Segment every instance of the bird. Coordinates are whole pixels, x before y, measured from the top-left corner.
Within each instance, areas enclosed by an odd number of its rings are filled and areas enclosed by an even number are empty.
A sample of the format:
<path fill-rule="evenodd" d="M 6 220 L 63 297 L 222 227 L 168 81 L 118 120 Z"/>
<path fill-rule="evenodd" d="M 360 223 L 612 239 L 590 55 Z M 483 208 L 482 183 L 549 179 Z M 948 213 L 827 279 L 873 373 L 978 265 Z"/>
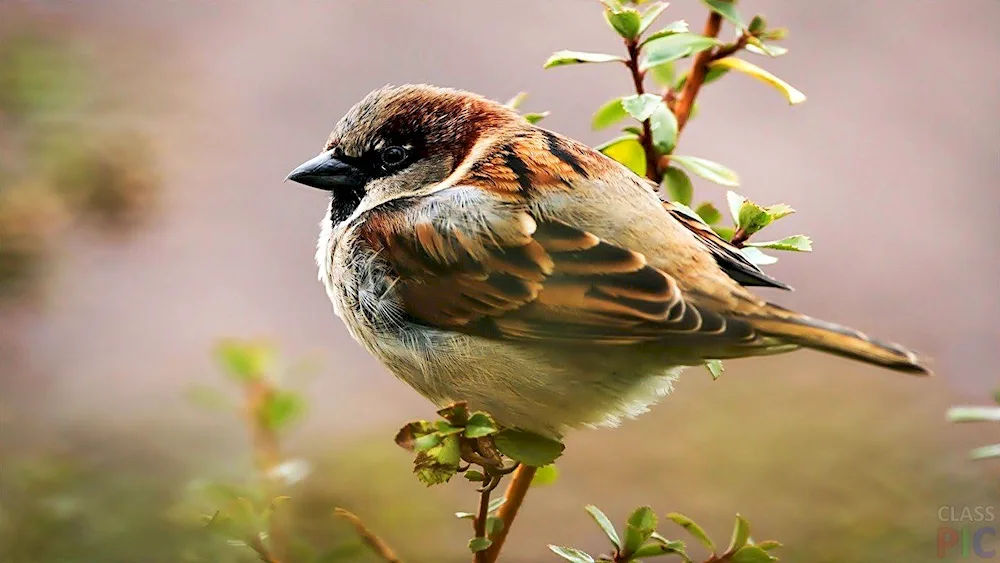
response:
<path fill-rule="evenodd" d="M 654 184 L 588 145 L 533 124 L 505 105 L 468 91 L 416 84 L 377 88 L 352 107 L 336 124 L 321 152 L 293 170 L 285 179 L 329 192 L 330 200 L 320 227 L 316 260 L 327 295 L 352 337 L 396 376 L 440 407 L 460 401 L 491 414 L 498 424 L 557 439 L 574 429 L 617 425 L 644 412 L 670 391 L 681 370 L 715 360 L 770 355 L 806 347 L 910 374 L 931 375 L 923 360 L 905 347 L 877 340 L 856 330 L 800 314 L 757 297 L 748 287 L 789 288 L 749 261 L 741 251 L 691 214 L 658 194 Z"/>

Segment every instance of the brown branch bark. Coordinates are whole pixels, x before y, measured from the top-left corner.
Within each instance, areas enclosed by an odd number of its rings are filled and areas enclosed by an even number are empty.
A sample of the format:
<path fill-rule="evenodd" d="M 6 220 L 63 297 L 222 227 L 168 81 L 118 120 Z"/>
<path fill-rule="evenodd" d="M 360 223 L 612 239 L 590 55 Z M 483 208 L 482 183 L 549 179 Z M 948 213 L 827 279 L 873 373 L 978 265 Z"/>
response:
<path fill-rule="evenodd" d="M 675 105 L 675 114 L 677 119 L 679 132 L 683 129 L 688 120 L 696 97 L 704 81 L 708 66 L 713 59 L 713 48 L 698 53 L 695 57 L 686 82 L 682 91 L 679 96 Z M 702 35 L 708 37 L 716 38 L 721 30 L 722 16 L 713 11 L 709 17 Z"/>
<path fill-rule="evenodd" d="M 477 514 L 474 521 L 474 533 L 476 538 L 486 538 L 486 526 L 489 510 L 490 497 L 493 487 L 486 486 L 482 490 Z M 485 550 L 474 553 L 474 563 L 488 563 L 487 552 L 488 551 Z"/>
<path fill-rule="evenodd" d="M 651 121 L 647 119 L 642 122 L 642 134 L 639 140 L 643 147 L 647 163 L 646 176 L 651 180 L 658 183 L 662 180 L 657 163 L 657 153 L 652 140 Z M 644 76 L 639 67 L 639 48 L 636 40 L 626 40 L 628 55 L 626 63 L 631 75 L 636 93 L 640 96 L 645 93 L 644 84 Z"/>
<path fill-rule="evenodd" d="M 486 552 L 486 563 L 495 563 L 498 557 L 515 518 L 522 504 L 536 472 L 538 468 L 521 464 L 514 473 L 505 493 L 506 500 L 498 512 L 498 516 L 503 522 L 503 526 L 491 539 L 493 543 Z"/>
<path fill-rule="evenodd" d="M 263 409 L 274 393 L 273 388 L 264 377 L 259 377 L 245 386 L 245 412 L 251 436 L 251 443 L 255 466 L 260 477 L 265 496 L 269 498 L 276 497 L 278 492 L 272 474 L 273 469 L 281 463 L 282 459 L 277 435 L 267 423 Z M 286 522 L 282 515 L 273 513 L 269 522 L 268 537 L 269 551 L 274 562 L 287 557 L 288 537 Z"/>
<path fill-rule="evenodd" d="M 382 559 L 388 563 L 402 563 L 393 550 L 381 539 L 367 528 L 357 515 L 341 508 L 336 508 L 334 514 L 349 521 L 355 528 L 357 532 L 364 542 Z"/>

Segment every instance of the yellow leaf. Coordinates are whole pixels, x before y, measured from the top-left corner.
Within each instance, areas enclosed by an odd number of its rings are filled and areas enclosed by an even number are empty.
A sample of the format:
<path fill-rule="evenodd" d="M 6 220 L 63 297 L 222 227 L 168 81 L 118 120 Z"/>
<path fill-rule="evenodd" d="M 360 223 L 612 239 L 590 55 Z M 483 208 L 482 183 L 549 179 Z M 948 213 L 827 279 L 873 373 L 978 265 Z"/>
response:
<path fill-rule="evenodd" d="M 781 91 L 792 105 L 798 104 L 805 101 L 806 97 L 803 93 L 784 81 L 765 70 L 751 63 L 736 57 L 728 57 L 712 62 L 709 66 L 713 68 L 720 67 L 745 73 L 766 83 Z"/>

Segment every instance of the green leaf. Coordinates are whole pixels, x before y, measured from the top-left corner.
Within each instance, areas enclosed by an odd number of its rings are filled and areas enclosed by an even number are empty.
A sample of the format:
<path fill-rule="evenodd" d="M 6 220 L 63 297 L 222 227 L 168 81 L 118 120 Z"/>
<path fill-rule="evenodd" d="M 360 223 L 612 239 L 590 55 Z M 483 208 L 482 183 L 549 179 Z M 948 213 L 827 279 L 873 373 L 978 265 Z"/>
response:
<path fill-rule="evenodd" d="M 700 215 L 689 207 L 683 204 L 679 203 L 675 203 L 676 208 L 690 218 L 699 221 L 707 227 L 709 226 Z"/>
<path fill-rule="evenodd" d="M 506 501 L 506 497 L 501 497 L 492 499 L 488 505 L 487 511 L 489 515 L 497 511 Z"/>
<path fill-rule="evenodd" d="M 673 62 L 668 62 L 650 67 L 646 71 L 647 75 L 651 76 L 654 81 L 658 84 L 665 87 L 672 86 L 675 80 L 675 66 Z"/>
<path fill-rule="evenodd" d="M 746 546 L 729 556 L 728 561 L 732 563 L 769 563 L 777 559 L 771 556 L 764 550 L 756 546 Z"/>
<path fill-rule="evenodd" d="M 715 553 L 715 547 L 712 541 L 701 527 L 685 515 L 678 513 L 669 513 L 666 517 L 675 523 L 681 526 L 691 535 L 711 551 Z"/>
<path fill-rule="evenodd" d="M 466 470 L 463 475 L 466 479 L 472 482 L 481 482 L 485 481 L 485 476 L 482 472 L 475 470 Z"/>
<path fill-rule="evenodd" d="M 714 380 L 718 379 L 724 372 L 724 367 L 722 361 L 716 359 L 712 359 L 706 361 L 705 365 Z"/>
<path fill-rule="evenodd" d="M 661 152 L 668 153 L 673 150 L 676 142 L 679 130 L 678 122 L 674 113 L 667 108 L 666 104 L 661 101 L 660 105 L 655 109 L 650 117 L 650 123 L 652 140 L 654 144 Z"/>
<path fill-rule="evenodd" d="M 746 29 L 746 25 L 736 8 L 734 0 L 701 0 L 704 4 L 727 20 L 739 29 Z"/>
<path fill-rule="evenodd" d="M 711 225 L 718 222 L 722 219 L 722 214 L 714 205 L 708 202 L 705 202 L 698 207 L 695 211 L 698 215 L 706 224 Z"/>
<path fill-rule="evenodd" d="M 543 112 L 531 112 L 523 114 L 523 118 L 533 125 L 537 123 L 546 117 L 550 115 L 550 112 L 547 111 Z"/>
<path fill-rule="evenodd" d="M 622 98 L 620 97 L 611 100 L 602 105 L 595 113 L 592 119 L 592 128 L 595 130 L 600 130 L 608 127 L 626 118 L 628 115 L 622 104 Z"/>
<path fill-rule="evenodd" d="M 767 210 L 774 220 L 776 220 L 792 214 L 795 212 L 793 208 L 785 204 L 775 204 L 770 206 L 766 207 Z"/>
<path fill-rule="evenodd" d="M 760 248 L 767 248 L 775 250 L 810 252 L 812 249 L 812 243 L 810 237 L 803 235 L 793 235 L 779 240 L 762 242 L 749 242 L 745 245 Z"/>
<path fill-rule="evenodd" d="M 476 412 L 471 415 L 465 427 L 465 436 L 469 438 L 477 438 L 490 435 L 498 431 L 498 428 L 490 416 L 482 412 Z"/>
<path fill-rule="evenodd" d="M 629 517 L 626 524 L 624 541 L 621 550 L 627 554 L 634 554 L 650 537 L 656 530 L 658 522 L 654 511 L 648 506 L 644 506 L 636 509 Z"/>
<path fill-rule="evenodd" d="M 775 28 L 766 31 L 760 34 L 759 38 L 766 41 L 775 41 L 782 40 L 786 38 L 788 34 L 788 28 Z"/>
<path fill-rule="evenodd" d="M 779 548 L 784 546 L 780 542 L 773 540 L 766 540 L 761 542 L 756 543 L 752 544 L 761 549 L 767 551 Z"/>
<path fill-rule="evenodd" d="M 689 33 L 690 31 L 687 21 L 679 20 L 670 23 L 665 27 L 649 35 L 639 44 L 640 48 L 655 40 L 672 35 L 683 33 Z"/>
<path fill-rule="evenodd" d="M 548 548 L 557 555 L 572 563 L 595 563 L 595 560 L 588 554 L 582 551 L 573 548 L 557 546 L 549 544 Z"/>
<path fill-rule="evenodd" d="M 631 126 L 626 126 L 622 128 L 623 133 L 628 133 L 632 135 L 637 138 L 642 135 L 643 132 L 641 127 L 634 125 L 629 125 Z"/>
<path fill-rule="evenodd" d="M 750 526 L 748 521 L 738 514 L 737 514 L 733 532 L 727 552 L 733 552 L 746 546 L 750 536 Z"/>
<path fill-rule="evenodd" d="M 455 426 L 464 426 L 469 419 L 470 413 L 466 402 L 457 402 L 448 406 L 438 410 L 437 414 Z"/>
<path fill-rule="evenodd" d="M 673 541 L 669 542 L 664 542 L 648 543 L 637 550 L 633 553 L 633 560 L 649 557 L 654 557 L 666 555 L 677 555 L 686 561 L 690 561 L 690 558 L 686 554 L 684 542 L 678 541 Z"/>
<path fill-rule="evenodd" d="M 607 21 L 616 32 L 622 37 L 629 40 L 634 39 L 638 36 L 640 32 L 642 16 L 636 8 L 624 7 L 615 0 L 603 2 L 606 7 L 604 14 Z"/>
<path fill-rule="evenodd" d="M 418 437 L 414 442 L 413 447 L 415 451 L 426 451 L 441 444 L 443 441 L 443 437 L 438 433 L 431 433 Z"/>
<path fill-rule="evenodd" d="M 720 40 L 691 33 L 675 33 L 646 43 L 646 55 L 640 65 L 640 69 L 644 71 L 649 68 L 686 57 L 720 44 Z"/>
<path fill-rule="evenodd" d="M 995 444 L 993 445 L 984 446 L 973 449 L 969 454 L 971 459 L 976 460 L 995 458 L 1000 458 L 1000 444 Z"/>
<path fill-rule="evenodd" d="M 749 200 L 744 200 L 742 205 L 736 218 L 736 224 L 737 228 L 743 231 L 749 236 L 761 230 L 772 222 L 773 218 L 765 208 Z"/>
<path fill-rule="evenodd" d="M 476 553 L 488 549 L 492 544 L 492 540 L 484 537 L 476 537 L 478 538 L 473 538 L 469 541 L 468 546 L 472 553 Z"/>
<path fill-rule="evenodd" d="M 435 427 L 429 421 L 415 421 L 407 424 L 399 430 L 395 438 L 395 442 L 401 447 L 409 451 L 414 451 L 416 439 L 421 436 L 435 432 Z"/>
<path fill-rule="evenodd" d="M 285 427 L 303 414 L 306 406 L 305 401 L 297 394 L 289 391 L 277 390 L 271 394 L 262 406 L 264 421 L 268 428 L 277 430 Z"/>
<path fill-rule="evenodd" d="M 517 109 L 525 100 L 528 96 L 527 92 L 522 91 L 517 94 L 506 102 L 504 105 L 509 108 L 513 109 Z"/>
<path fill-rule="evenodd" d="M 557 466 L 553 464 L 549 464 L 538 468 L 532 479 L 531 486 L 544 486 L 552 484 L 558 480 L 559 472 Z"/>
<path fill-rule="evenodd" d="M 734 229 L 730 227 L 718 225 L 713 225 L 712 230 L 719 236 L 725 240 L 731 241 L 734 235 Z"/>
<path fill-rule="evenodd" d="M 590 63 L 624 62 L 626 60 L 617 56 L 601 53 L 596 53 L 575 51 L 563 50 L 555 53 L 544 63 L 543 68 L 549 68 L 568 65 Z"/>
<path fill-rule="evenodd" d="M 766 30 L 767 24 L 766 20 L 760 15 L 755 15 L 748 27 L 748 31 L 752 34 L 757 34 L 761 33 Z"/>
<path fill-rule="evenodd" d="M 269 371 L 273 354 L 271 349 L 263 345 L 236 341 L 224 341 L 217 346 L 217 355 L 228 375 L 243 383 L 248 383 L 260 380 Z"/>
<path fill-rule="evenodd" d="M 667 2 L 656 2 L 642 13 L 639 34 L 643 34 L 670 4 Z"/>
<path fill-rule="evenodd" d="M 728 73 L 729 69 L 720 67 L 710 68 L 706 72 L 705 77 L 702 82 L 703 86 L 716 81 Z M 675 91 L 681 91 L 685 85 L 689 75 L 689 71 L 684 71 L 672 86 Z M 694 108 L 692 108 L 692 119 L 696 112 Z"/>
<path fill-rule="evenodd" d="M 496 446 L 499 451 L 510 458 L 530 466 L 539 467 L 550 464 L 562 454 L 564 446 L 561 442 L 537 435 L 526 431 L 513 429 L 503 429 L 496 436 L 494 440 Z"/>
<path fill-rule="evenodd" d="M 748 246 L 740 249 L 741 253 L 752 263 L 758 265 L 768 265 L 776 263 L 778 260 L 777 258 L 769 255 L 756 248 Z"/>
<path fill-rule="evenodd" d="M 621 99 L 621 105 L 626 112 L 638 121 L 645 121 L 661 106 L 665 107 L 665 103 L 661 97 L 656 94 L 646 94 L 626 96 Z"/>
<path fill-rule="evenodd" d="M 671 166 L 665 170 L 662 185 L 671 200 L 689 207 L 693 197 L 693 185 L 688 174 L 681 169 Z"/>
<path fill-rule="evenodd" d="M 748 201 L 743 196 L 733 191 L 729 190 L 726 194 L 727 202 L 731 216 L 735 222 L 738 222 L 738 218 L 740 214 L 740 211 L 745 201 Z"/>
<path fill-rule="evenodd" d="M 492 536 L 502 530 L 504 526 L 503 520 L 496 516 L 488 516 L 486 520 L 486 529 L 487 535 Z"/>
<path fill-rule="evenodd" d="M 993 422 L 1000 421 L 1000 407 L 969 407 L 963 406 L 961 407 L 953 407 L 948 410 L 947 416 L 949 421 L 961 423 L 968 422 L 984 422 L 991 421 Z"/>
<path fill-rule="evenodd" d="M 670 158 L 671 162 L 681 166 L 690 172 L 716 183 L 727 186 L 739 186 L 739 179 L 735 172 L 718 163 L 703 158 L 688 156 L 672 155 Z"/>
<path fill-rule="evenodd" d="M 424 451 L 418 451 L 414 463 L 414 470 L 419 480 L 428 485 L 440 484 L 448 481 L 457 471 L 460 458 L 460 438 L 456 435 L 451 435 L 444 438 L 441 444 Z"/>
<path fill-rule="evenodd" d="M 626 166 L 639 176 L 645 176 L 647 166 L 644 149 L 634 135 L 625 135 L 598 146 L 597 150 Z"/>
<path fill-rule="evenodd" d="M 747 41 L 746 50 L 753 53 L 770 57 L 772 58 L 782 56 L 788 52 L 787 48 L 775 45 L 766 44 L 755 37 L 750 37 Z"/>
<path fill-rule="evenodd" d="M 608 517 L 597 507 L 593 505 L 589 505 L 584 508 L 602 530 L 617 550 L 621 550 L 621 541 L 615 528 Z"/>
<path fill-rule="evenodd" d="M 456 518 L 461 519 L 474 519 L 476 518 L 476 514 L 469 512 L 456 512 L 455 514 Z"/>
<path fill-rule="evenodd" d="M 720 67 L 738 71 L 753 77 L 777 89 L 783 93 L 790 104 L 794 105 L 806 101 L 806 97 L 803 93 L 777 77 L 763 69 L 742 59 L 735 57 L 727 57 L 710 63 L 709 68 L 716 68 Z"/>

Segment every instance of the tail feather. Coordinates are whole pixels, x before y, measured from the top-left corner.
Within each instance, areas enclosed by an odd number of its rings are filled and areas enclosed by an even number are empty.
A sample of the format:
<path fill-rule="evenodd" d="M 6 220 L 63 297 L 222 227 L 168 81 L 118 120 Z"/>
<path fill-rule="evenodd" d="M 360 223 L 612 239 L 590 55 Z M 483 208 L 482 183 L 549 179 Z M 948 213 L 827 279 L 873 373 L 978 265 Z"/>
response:
<path fill-rule="evenodd" d="M 765 310 L 767 314 L 750 315 L 745 318 L 758 331 L 786 342 L 830 353 L 899 371 L 930 376 L 931 372 L 914 352 L 898 345 L 879 341 L 851 328 L 816 319 L 787 310 L 778 306 L 769 304 Z"/>

